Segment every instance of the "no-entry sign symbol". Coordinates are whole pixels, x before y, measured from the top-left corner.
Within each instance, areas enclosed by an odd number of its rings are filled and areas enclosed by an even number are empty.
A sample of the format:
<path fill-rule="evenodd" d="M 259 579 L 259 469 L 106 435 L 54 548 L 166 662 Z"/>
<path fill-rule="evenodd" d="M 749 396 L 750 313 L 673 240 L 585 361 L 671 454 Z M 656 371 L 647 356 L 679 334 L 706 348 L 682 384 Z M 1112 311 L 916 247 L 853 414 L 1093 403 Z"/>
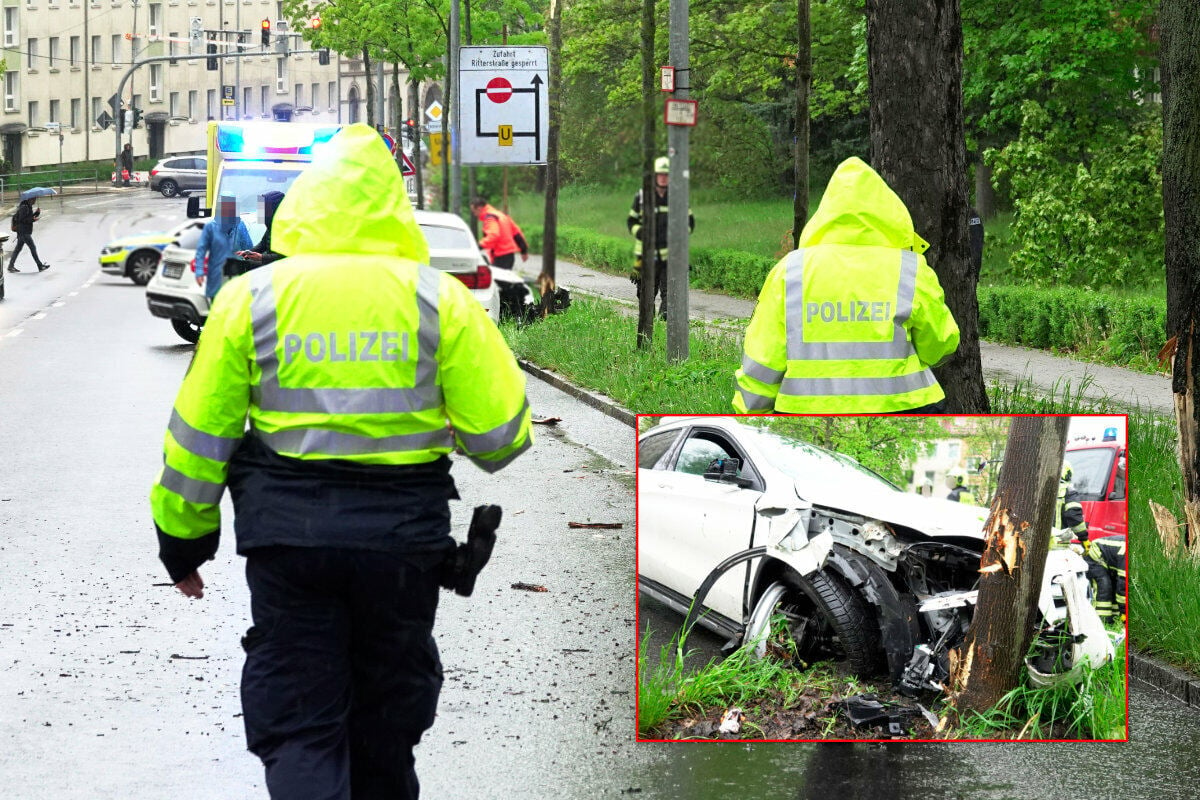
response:
<path fill-rule="evenodd" d="M 496 103 L 506 103 L 512 96 L 512 85 L 508 80 L 502 77 L 495 77 L 488 82 L 486 86 L 486 95 L 488 99 Z"/>

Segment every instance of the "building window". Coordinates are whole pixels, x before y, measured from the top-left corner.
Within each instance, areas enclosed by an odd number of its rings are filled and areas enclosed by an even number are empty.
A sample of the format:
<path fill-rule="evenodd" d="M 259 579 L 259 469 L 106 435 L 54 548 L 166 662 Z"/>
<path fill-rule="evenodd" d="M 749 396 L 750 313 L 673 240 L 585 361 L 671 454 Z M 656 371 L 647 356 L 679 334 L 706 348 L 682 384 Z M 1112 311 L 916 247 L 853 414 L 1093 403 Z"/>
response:
<path fill-rule="evenodd" d="M 327 87 L 328 101 L 329 111 L 336 111 L 338 98 L 337 97 L 336 82 L 330 80 Z"/>
<path fill-rule="evenodd" d="M 197 118 L 198 90 L 191 90 L 188 94 L 188 107 L 187 114 L 188 118 L 193 120 Z"/>
<path fill-rule="evenodd" d="M 177 42 L 175 41 L 179 36 L 178 32 L 170 32 L 168 35 L 167 49 L 168 49 L 167 55 L 173 57 L 177 55 Z M 169 63 L 173 65 L 177 65 L 178 61 L 173 58 Z"/>
<path fill-rule="evenodd" d="M 261 104 L 260 112 L 263 117 L 268 116 L 270 112 L 270 108 L 271 104 L 268 86 L 262 86 L 260 90 L 260 96 Z"/>
<path fill-rule="evenodd" d="M 28 59 L 27 69 L 31 71 L 36 71 L 39 66 L 37 62 L 38 54 L 38 40 L 35 38 L 29 38 L 27 41 L 26 51 Z"/>
<path fill-rule="evenodd" d="M 49 37 L 48 60 L 48 67 L 53 69 L 57 67 L 60 54 L 59 49 L 60 37 Z"/>
<path fill-rule="evenodd" d="M 282 57 L 276 60 L 276 91 L 279 93 L 285 93 L 288 91 L 287 68 L 287 59 Z"/>
<path fill-rule="evenodd" d="M 317 113 L 317 107 L 319 103 L 319 83 L 313 83 L 310 88 L 310 100 L 313 111 L 313 113 Z"/>
<path fill-rule="evenodd" d="M 53 123 L 61 123 L 60 114 L 60 100 L 56 99 L 49 100 L 49 113 L 48 122 Z"/>
<path fill-rule="evenodd" d="M 81 99 L 77 98 L 70 101 L 70 127 L 77 130 L 81 128 L 81 107 L 82 103 Z"/>
<path fill-rule="evenodd" d="M 94 124 L 99 124 L 94 122 L 99 119 L 102 109 L 100 97 L 91 97 L 91 116 Z"/>
<path fill-rule="evenodd" d="M 80 66 L 80 59 L 81 37 L 77 36 L 71 36 L 69 42 L 69 63 L 72 68 Z"/>
<path fill-rule="evenodd" d="M 7 71 L 5 74 L 5 110 L 11 112 L 17 110 L 18 96 L 18 73 L 15 71 Z"/>
<path fill-rule="evenodd" d="M 169 92 L 169 113 L 172 118 L 179 116 L 179 100 L 180 96 L 179 92 Z"/>
<path fill-rule="evenodd" d="M 950 461 L 956 463 L 959 461 L 961 454 L 961 442 L 953 441 L 955 442 L 949 442 L 947 446 L 948 450 L 948 457 Z"/>
<path fill-rule="evenodd" d="M 17 7 L 6 7 L 4 10 L 4 45 L 7 47 L 12 47 L 16 45 L 17 39 Z"/>
<path fill-rule="evenodd" d="M 303 91 L 304 87 L 302 83 L 297 83 L 294 88 L 294 103 L 295 109 L 298 109 L 304 105 L 303 100 Z"/>
<path fill-rule="evenodd" d="M 115 65 L 120 62 L 121 55 L 121 48 L 122 34 L 114 34 L 111 38 L 111 63 Z"/>
<path fill-rule="evenodd" d="M 98 64 L 101 59 L 101 36 L 97 35 L 91 37 L 91 50 L 89 58 L 90 63 L 94 65 Z"/>
<path fill-rule="evenodd" d="M 218 118 L 217 109 L 217 90 L 213 89 L 208 89 L 206 95 L 207 119 L 212 120 Z"/>
<path fill-rule="evenodd" d="M 252 89 L 251 87 L 244 87 L 243 92 L 243 99 L 241 112 L 243 116 L 249 116 L 251 113 Z"/>
<path fill-rule="evenodd" d="M 161 98 L 162 78 L 162 64 L 150 64 L 150 84 L 149 89 L 151 102 L 159 102 Z"/>
<path fill-rule="evenodd" d="M 28 115 L 27 124 L 31 127 L 40 127 L 39 114 L 39 105 L 38 101 L 30 101 L 28 104 Z"/>
<path fill-rule="evenodd" d="M 149 6 L 149 36 L 154 37 L 159 36 L 162 23 L 162 7 L 161 3 L 151 3 Z"/>

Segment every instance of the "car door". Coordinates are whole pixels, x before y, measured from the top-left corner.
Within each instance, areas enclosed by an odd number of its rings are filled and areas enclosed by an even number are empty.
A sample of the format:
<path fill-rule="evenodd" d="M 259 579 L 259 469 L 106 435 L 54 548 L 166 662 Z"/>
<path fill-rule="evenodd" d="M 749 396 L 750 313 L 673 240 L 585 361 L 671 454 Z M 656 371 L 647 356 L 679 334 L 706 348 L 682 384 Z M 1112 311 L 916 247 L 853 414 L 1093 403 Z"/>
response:
<path fill-rule="evenodd" d="M 202 190 L 206 188 L 206 159 L 202 157 L 187 158 L 187 168 L 182 175 L 181 185 L 188 190 Z"/>
<path fill-rule="evenodd" d="M 763 491 L 762 481 L 732 435 L 715 427 L 691 426 L 656 468 L 639 471 L 639 572 L 684 596 L 692 596 L 712 570 L 727 557 L 750 547 L 755 518 L 755 507 Z M 736 622 L 742 623 L 748 566 L 742 563 L 726 572 L 712 587 L 704 605 Z M 704 479 L 703 474 L 714 460 L 731 457 L 742 460 L 741 476 L 751 480 L 750 487 Z"/>

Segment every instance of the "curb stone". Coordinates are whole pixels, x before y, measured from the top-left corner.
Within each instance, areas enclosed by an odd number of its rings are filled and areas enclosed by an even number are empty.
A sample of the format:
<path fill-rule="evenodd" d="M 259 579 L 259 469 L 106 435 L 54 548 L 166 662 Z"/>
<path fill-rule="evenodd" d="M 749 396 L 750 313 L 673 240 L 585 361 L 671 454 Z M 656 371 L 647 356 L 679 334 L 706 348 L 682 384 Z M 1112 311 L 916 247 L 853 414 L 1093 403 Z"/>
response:
<path fill-rule="evenodd" d="M 636 429 L 637 425 L 636 415 L 618 404 L 609 397 L 577 387 L 558 375 L 523 359 L 517 359 L 521 368 L 543 381 L 589 406 L 620 422 Z"/>
<path fill-rule="evenodd" d="M 1157 689 L 1190 706 L 1200 708 L 1200 677 L 1148 655 L 1129 650 L 1130 667 L 1129 671 L 1130 677 L 1149 687 Z"/>

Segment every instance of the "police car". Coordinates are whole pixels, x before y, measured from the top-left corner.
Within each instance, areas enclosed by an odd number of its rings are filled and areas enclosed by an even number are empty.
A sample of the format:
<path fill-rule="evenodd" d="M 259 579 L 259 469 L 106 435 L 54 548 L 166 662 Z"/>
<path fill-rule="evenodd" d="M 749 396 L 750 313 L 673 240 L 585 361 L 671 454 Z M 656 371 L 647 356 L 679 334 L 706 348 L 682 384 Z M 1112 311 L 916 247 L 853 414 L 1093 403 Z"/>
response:
<path fill-rule="evenodd" d="M 204 220 L 187 220 L 169 231 L 127 236 L 108 243 L 102 249 L 99 256 L 100 269 L 105 273 L 129 278 L 137 285 L 144 286 L 149 282 L 156 272 L 163 250 L 185 232 L 192 229 L 198 229 L 203 226 Z"/>

